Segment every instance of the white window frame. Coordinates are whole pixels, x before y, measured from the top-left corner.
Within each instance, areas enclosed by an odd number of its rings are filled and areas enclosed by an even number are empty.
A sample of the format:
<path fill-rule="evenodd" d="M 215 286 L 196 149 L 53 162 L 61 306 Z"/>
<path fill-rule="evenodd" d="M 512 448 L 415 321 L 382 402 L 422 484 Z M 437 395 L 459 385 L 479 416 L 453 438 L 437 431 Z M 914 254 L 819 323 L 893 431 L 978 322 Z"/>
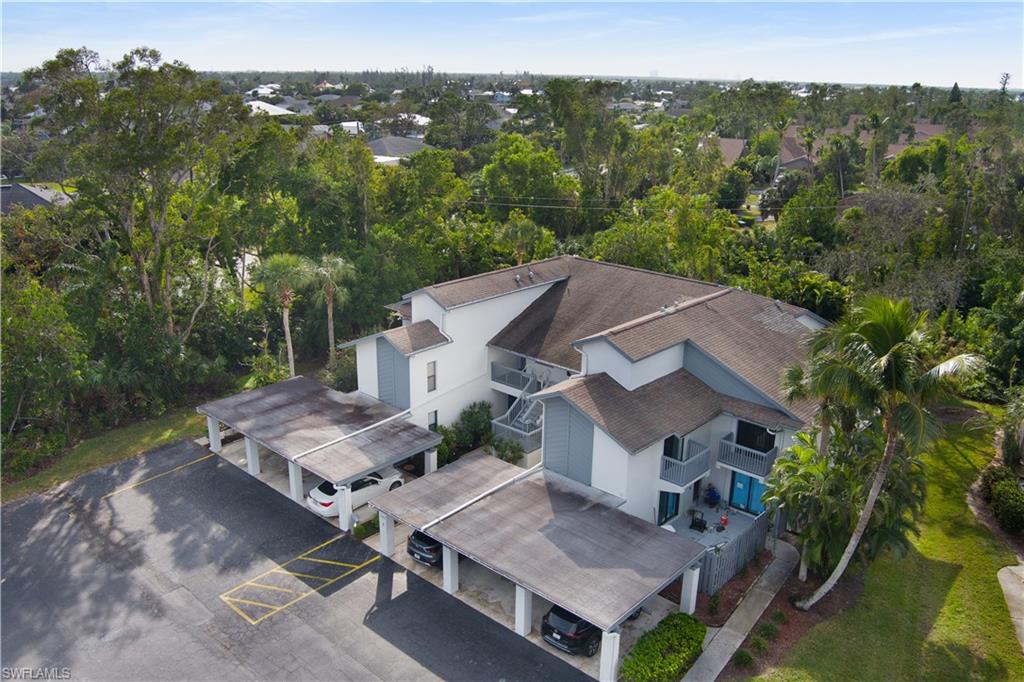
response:
<path fill-rule="evenodd" d="M 436 391 L 437 387 L 437 361 L 428 361 L 426 366 L 427 374 L 426 389 L 427 393 Z"/>

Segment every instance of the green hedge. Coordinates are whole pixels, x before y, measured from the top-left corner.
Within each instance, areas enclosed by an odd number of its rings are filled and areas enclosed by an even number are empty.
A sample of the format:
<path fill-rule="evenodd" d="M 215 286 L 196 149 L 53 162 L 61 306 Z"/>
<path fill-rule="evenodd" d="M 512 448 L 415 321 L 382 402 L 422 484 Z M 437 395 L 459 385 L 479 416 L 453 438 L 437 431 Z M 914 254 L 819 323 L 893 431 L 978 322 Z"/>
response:
<path fill-rule="evenodd" d="M 995 484 L 992 489 L 992 507 L 994 516 L 1001 527 L 1006 531 L 1012 533 L 1019 533 L 1024 530 L 1024 492 L 1016 480 L 1006 480 Z"/>
<path fill-rule="evenodd" d="M 980 495 L 987 503 L 992 501 L 993 488 L 1000 482 L 1010 480 L 1016 481 L 1017 476 L 1011 468 L 1004 466 L 986 468 L 981 475 Z"/>
<path fill-rule="evenodd" d="M 652 630 L 642 635 L 623 662 L 621 676 L 626 682 L 677 682 L 680 678 L 692 665 L 701 653 L 706 631 L 705 625 L 691 615 L 676 612 L 667 616 Z"/>

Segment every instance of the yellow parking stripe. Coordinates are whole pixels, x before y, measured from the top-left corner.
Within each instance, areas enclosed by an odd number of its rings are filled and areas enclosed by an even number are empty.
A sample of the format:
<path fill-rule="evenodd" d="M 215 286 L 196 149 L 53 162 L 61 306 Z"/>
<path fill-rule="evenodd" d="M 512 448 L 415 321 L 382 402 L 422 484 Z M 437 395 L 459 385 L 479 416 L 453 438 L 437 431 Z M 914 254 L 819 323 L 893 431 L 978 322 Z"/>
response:
<path fill-rule="evenodd" d="M 245 584 L 248 586 L 264 589 L 267 589 L 282 592 L 297 594 L 298 592 L 294 590 L 279 587 L 251 581 Z"/>
<path fill-rule="evenodd" d="M 279 607 L 274 611 L 268 613 L 255 620 L 254 625 L 258 624 L 276 613 L 289 607 L 309 596 L 333 584 L 380 559 L 380 555 L 376 555 L 371 559 L 330 580 L 327 582 L 314 588 Z"/>
<path fill-rule="evenodd" d="M 234 611 L 251 625 L 255 625 L 255 621 L 243 611 L 229 601 L 229 599 L 222 596 L 221 599 Z"/>
<path fill-rule="evenodd" d="M 353 564 L 323 559 L 308 557 L 299 557 L 298 560 L 339 566 L 349 568 L 353 568 L 356 566 Z"/>
<path fill-rule="evenodd" d="M 142 480 L 113 491 L 107 494 L 102 496 L 104 500 L 123 492 L 130 490 L 157 479 L 182 469 L 206 460 L 216 456 L 216 453 L 211 453 L 161 473 Z"/>
<path fill-rule="evenodd" d="M 275 573 L 281 573 L 303 578 L 320 580 L 325 581 L 330 579 L 324 577 L 303 573 L 297 572 L 281 569 L 275 569 Z M 251 584 L 251 580 L 250 582 L 246 584 Z"/>
<path fill-rule="evenodd" d="M 235 597 L 224 597 L 224 599 L 229 600 L 235 602 L 247 604 L 256 606 L 272 610 L 278 609 L 279 607 L 274 605 L 268 604 L 261 602 Z"/>

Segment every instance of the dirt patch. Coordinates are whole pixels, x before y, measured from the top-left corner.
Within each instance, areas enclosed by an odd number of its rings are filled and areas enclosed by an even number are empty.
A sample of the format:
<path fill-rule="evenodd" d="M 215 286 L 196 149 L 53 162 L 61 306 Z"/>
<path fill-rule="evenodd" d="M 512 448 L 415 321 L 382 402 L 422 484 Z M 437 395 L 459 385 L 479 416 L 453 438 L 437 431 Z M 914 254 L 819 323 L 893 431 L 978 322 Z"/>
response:
<path fill-rule="evenodd" d="M 809 580 L 805 583 L 800 582 L 794 573 L 787 581 L 769 605 L 753 630 L 741 647 L 753 655 L 754 661 L 752 665 L 741 668 L 731 661 L 718 678 L 719 681 L 742 680 L 765 672 L 781 663 L 792 646 L 814 626 L 852 607 L 863 593 L 863 578 L 859 575 L 845 575 L 830 593 L 815 605 L 811 611 L 802 611 L 792 606 L 794 602 L 809 595 L 820 584 Z M 763 623 L 773 623 L 778 630 L 773 640 L 757 632 Z M 757 636 L 766 643 L 768 649 L 764 653 L 753 650 L 751 640 Z"/>
<path fill-rule="evenodd" d="M 717 607 L 715 613 L 711 613 L 712 598 L 702 593 L 698 593 L 695 616 L 705 624 L 712 627 L 721 627 L 727 620 L 751 586 L 772 561 L 773 555 L 767 550 L 763 550 L 744 569 L 717 592 Z M 679 603 L 681 598 L 681 582 L 677 580 L 659 594 L 674 603 Z"/>

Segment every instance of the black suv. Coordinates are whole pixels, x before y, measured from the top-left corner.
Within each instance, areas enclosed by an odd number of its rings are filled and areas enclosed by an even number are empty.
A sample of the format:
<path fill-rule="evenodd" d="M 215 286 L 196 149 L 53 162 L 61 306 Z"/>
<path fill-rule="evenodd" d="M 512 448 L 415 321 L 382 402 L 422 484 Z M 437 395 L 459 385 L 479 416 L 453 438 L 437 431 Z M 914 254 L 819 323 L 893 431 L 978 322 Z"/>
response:
<path fill-rule="evenodd" d="M 602 631 L 592 624 L 558 606 L 553 606 L 542 619 L 541 633 L 544 640 L 555 647 L 571 654 L 583 654 L 589 657 L 594 655 L 598 652 L 601 642 Z"/>
<path fill-rule="evenodd" d="M 422 563 L 433 566 L 441 566 L 443 561 L 442 544 L 429 536 L 417 530 L 410 535 L 407 541 L 407 552 L 416 560 Z"/>

